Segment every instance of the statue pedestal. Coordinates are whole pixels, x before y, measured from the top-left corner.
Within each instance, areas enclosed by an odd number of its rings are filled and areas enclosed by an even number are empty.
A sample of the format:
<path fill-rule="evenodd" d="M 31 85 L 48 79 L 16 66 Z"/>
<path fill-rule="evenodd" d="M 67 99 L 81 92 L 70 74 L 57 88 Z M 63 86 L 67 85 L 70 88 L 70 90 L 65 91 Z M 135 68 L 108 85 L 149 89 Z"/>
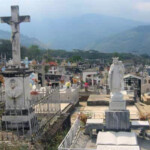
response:
<path fill-rule="evenodd" d="M 109 110 L 105 112 L 105 122 L 106 120 L 105 130 L 114 131 L 130 131 L 130 115 L 128 110 L 117 111 L 111 110 Z"/>
<path fill-rule="evenodd" d="M 111 101 L 109 105 L 109 110 L 126 110 L 126 101 L 122 100 L 120 101 Z"/>
<path fill-rule="evenodd" d="M 3 112 L 2 119 L 2 128 L 7 130 L 8 129 L 18 129 L 23 128 L 28 130 L 29 128 L 30 130 L 36 127 L 37 123 L 37 118 L 34 112 L 34 109 L 30 103 L 32 103 L 31 102 L 30 94 L 29 77 L 31 73 L 32 72 L 27 69 L 6 69 L 6 70 L 3 74 L 5 81 L 5 100 L 6 98 L 5 107 L 5 111 Z"/>
<path fill-rule="evenodd" d="M 115 131 L 130 131 L 130 115 L 129 110 L 126 110 L 126 101 L 121 99 L 122 100 L 116 101 L 112 100 L 109 105 L 109 111 L 108 109 L 105 113 L 106 126 L 105 127 L 106 130 Z"/>
<path fill-rule="evenodd" d="M 114 92 L 116 93 L 111 93 L 111 100 L 114 101 L 122 101 L 123 99 L 123 94 L 120 92 Z"/>
<path fill-rule="evenodd" d="M 20 109 L 14 110 L 5 110 L 4 114 L 3 112 L 2 121 L 2 127 L 4 130 L 13 129 L 24 129 L 29 130 L 30 128 L 32 129 L 36 127 L 38 120 L 37 122 L 37 117 L 35 116 L 34 109 L 32 108 L 28 109 L 29 110 L 25 109 L 18 110 Z"/>

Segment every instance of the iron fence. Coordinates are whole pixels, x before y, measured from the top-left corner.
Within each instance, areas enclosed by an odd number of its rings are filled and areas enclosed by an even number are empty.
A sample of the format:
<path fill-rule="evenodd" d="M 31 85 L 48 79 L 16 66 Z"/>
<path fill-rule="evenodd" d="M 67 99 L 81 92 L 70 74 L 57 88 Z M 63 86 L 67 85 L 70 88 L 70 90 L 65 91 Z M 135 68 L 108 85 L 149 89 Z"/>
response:
<path fill-rule="evenodd" d="M 42 132 L 47 124 L 48 123 L 60 116 L 61 112 L 61 102 L 62 104 L 60 93 L 61 95 L 60 90 L 59 88 L 55 88 L 53 89 L 49 87 L 46 87 L 42 90 L 38 89 L 37 94 L 33 95 L 31 95 L 31 98 L 27 100 L 30 106 L 26 113 L 24 109 L 24 108 L 20 106 L 16 106 L 15 109 L 8 108 L 9 112 L 9 113 L 3 110 L 1 110 L 1 117 L 4 118 L 0 120 L 0 141 L 3 142 L 10 141 L 14 142 L 12 141 L 30 140 L 34 137 L 38 138 L 42 133 Z M 78 88 L 77 90 L 75 89 L 72 95 L 69 100 L 67 98 L 70 93 L 71 96 L 71 93 L 66 91 L 65 96 L 66 97 L 63 102 L 69 103 L 73 103 L 78 100 Z M 29 119 L 29 129 L 26 128 L 26 124 L 23 123 L 26 118 L 28 121 L 28 117 L 26 114 L 35 115 L 34 119 Z M 5 104 L 5 95 L 4 90 L 0 89 L 0 91 L 4 91 L 0 93 L 0 102 L 4 102 Z M 18 122 L 14 122 L 13 119 L 14 117 L 17 118 Z M 8 123 L 7 120 L 11 120 Z M 6 120 L 7 121 L 2 121 L 2 120 Z"/>

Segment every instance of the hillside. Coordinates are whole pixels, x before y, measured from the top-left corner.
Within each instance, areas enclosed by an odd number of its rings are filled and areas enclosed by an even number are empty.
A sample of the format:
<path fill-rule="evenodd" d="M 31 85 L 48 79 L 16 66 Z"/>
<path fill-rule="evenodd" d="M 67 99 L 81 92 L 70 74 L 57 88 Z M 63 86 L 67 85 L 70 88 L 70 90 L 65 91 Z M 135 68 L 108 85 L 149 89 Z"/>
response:
<path fill-rule="evenodd" d="M 105 38 L 124 31 L 135 27 L 139 25 L 144 24 L 143 23 L 126 19 L 119 18 L 110 16 L 106 16 L 97 14 L 88 14 L 79 16 L 74 17 L 54 18 L 48 18 L 46 15 L 45 18 L 39 18 L 38 20 L 31 16 L 32 19 L 30 23 L 25 24 L 21 24 L 21 33 L 25 35 L 27 35 L 31 37 L 35 37 L 41 41 L 42 42 L 49 46 L 49 48 L 56 49 L 64 49 L 68 50 L 77 49 L 82 49 L 86 50 L 94 44 L 97 40 Z M 6 25 L 2 24 L 1 23 L 0 28 L 1 29 L 5 29 L 2 27 L 6 26 L 9 30 L 10 27 Z"/>
<path fill-rule="evenodd" d="M 25 36 L 21 34 L 21 45 L 24 46 L 28 47 L 32 45 L 37 45 L 41 48 L 46 48 L 46 46 L 41 42 L 37 39 L 36 38 L 32 38 Z M 11 33 L 6 31 L 0 30 L 0 39 L 4 39 L 9 40 L 11 39 Z"/>
<path fill-rule="evenodd" d="M 146 25 L 144 26 L 140 26 L 124 32 L 122 32 L 118 34 L 102 40 L 101 39 L 97 41 L 92 45 L 94 46 L 89 47 L 89 48 L 101 51 L 102 52 L 124 52 L 128 53 L 129 52 L 138 54 L 145 53 L 150 54 L 150 25 Z"/>

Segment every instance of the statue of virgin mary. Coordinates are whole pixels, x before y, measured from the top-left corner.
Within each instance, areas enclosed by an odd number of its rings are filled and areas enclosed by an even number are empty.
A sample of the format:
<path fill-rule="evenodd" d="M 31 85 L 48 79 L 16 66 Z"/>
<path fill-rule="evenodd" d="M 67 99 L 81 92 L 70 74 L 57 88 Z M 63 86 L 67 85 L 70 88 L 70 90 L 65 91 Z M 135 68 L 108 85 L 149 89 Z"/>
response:
<path fill-rule="evenodd" d="M 113 63 L 110 68 L 109 73 L 108 80 L 109 86 L 111 93 L 111 99 L 114 100 L 118 100 L 122 99 L 123 95 L 122 97 L 121 91 L 123 90 L 124 83 L 123 85 L 124 81 L 123 83 L 124 71 L 124 66 L 122 62 L 123 61 L 118 61 L 118 58 L 113 58 Z"/>

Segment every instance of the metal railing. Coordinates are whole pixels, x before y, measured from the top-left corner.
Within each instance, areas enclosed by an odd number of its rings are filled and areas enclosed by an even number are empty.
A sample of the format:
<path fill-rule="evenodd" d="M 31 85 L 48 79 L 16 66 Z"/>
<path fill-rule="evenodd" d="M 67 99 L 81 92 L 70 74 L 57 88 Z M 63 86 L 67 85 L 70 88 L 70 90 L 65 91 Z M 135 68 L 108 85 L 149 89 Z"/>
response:
<path fill-rule="evenodd" d="M 0 142 L 7 141 L 17 141 L 23 139 L 29 138 L 30 139 L 35 134 L 38 138 L 42 132 L 47 124 L 52 121 L 56 119 L 61 113 L 61 100 L 59 88 L 52 89 L 48 87 L 44 87 L 46 88 L 42 90 L 37 90 L 37 94 L 31 96 L 31 99 L 27 99 L 28 103 L 33 110 L 34 110 L 33 113 L 30 113 L 31 110 L 29 108 L 28 112 L 24 112 L 24 107 L 16 105 L 15 109 L 9 108 L 9 114 L 3 110 L 5 110 L 4 108 L 0 110 L 3 117 L 3 127 L 1 124 L 2 124 L 2 120 L 0 120 L 0 131 L 1 131 L 0 136 Z M 74 101 L 78 101 L 78 88 L 76 88 L 73 93 L 69 92 L 66 92 L 66 97 L 68 97 L 68 93 L 70 95 L 72 94 L 72 97 L 70 96 L 69 103 L 74 103 Z M 25 125 L 23 119 L 27 118 L 25 114 L 23 113 L 28 113 L 35 116 L 30 122 L 30 129 L 28 130 Z M 5 93 L 3 89 L 1 87 L 0 92 L 0 99 L 5 105 Z M 18 118 L 18 122 L 10 121 L 10 124 L 6 121 L 9 116 L 9 118 L 13 117 Z"/>
<path fill-rule="evenodd" d="M 61 143 L 58 148 L 58 150 L 95 150 L 97 149 L 85 148 L 71 148 L 71 147 L 75 142 L 77 140 L 78 134 L 80 130 L 80 120 L 77 118 L 74 123 L 73 125 L 66 136 L 65 137 Z"/>
<path fill-rule="evenodd" d="M 77 135 L 80 129 L 80 120 L 77 118 L 75 121 L 75 122 L 71 128 L 68 133 L 65 137 L 61 144 L 59 145 L 58 150 L 69 150 L 71 146 L 72 145 L 74 140 L 75 140 L 75 138 Z"/>
<path fill-rule="evenodd" d="M 5 93 L 3 87 L 0 87 L 0 102 L 4 102 L 5 100 Z"/>

